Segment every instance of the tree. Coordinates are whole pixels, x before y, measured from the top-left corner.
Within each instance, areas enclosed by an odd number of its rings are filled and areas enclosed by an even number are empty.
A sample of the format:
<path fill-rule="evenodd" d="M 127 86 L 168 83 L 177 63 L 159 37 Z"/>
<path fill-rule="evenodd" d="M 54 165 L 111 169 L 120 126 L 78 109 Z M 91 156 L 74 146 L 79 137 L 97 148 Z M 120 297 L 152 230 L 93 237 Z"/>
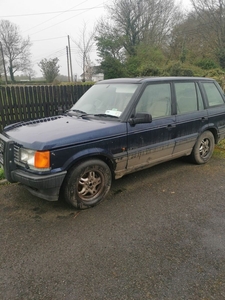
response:
<path fill-rule="evenodd" d="M 30 69 L 27 69 L 25 73 L 28 77 L 31 82 L 32 79 L 32 77 L 33 79 L 36 73 L 32 68 L 28 68 Z"/>
<path fill-rule="evenodd" d="M 121 65 L 123 65 L 123 72 L 129 76 L 135 76 L 140 73 L 138 69 L 143 70 L 146 63 L 146 57 L 142 55 L 142 61 L 136 56 L 140 53 L 140 49 L 153 53 L 157 53 L 157 51 L 165 51 L 169 44 L 170 36 L 172 29 L 179 19 L 178 16 L 180 12 L 173 0 L 114 0 L 112 5 L 108 6 L 109 18 L 105 18 L 111 21 L 107 21 L 101 20 L 97 27 L 97 33 L 95 38 L 97 46 L 98 53 L 101 58 L 101 67 L 106 66 L 113 69 L 117 66 L 122 71 Z M 148 63 L 148 70 L 152 69 L 155 73 L 155 67 L 152 63 Z M 151 55 L 147 55 L 150 61 L 154 59 L 154 54 L 151 60 Z M 104 69 L 104 73 L 108 70 Z M 108 65 L 112 62 L 111 66 Z"/>
<path fill-rule="evenodd" d="M 194 11 L 185 16 L 181 19 L 179 24 L 174 27 L 171 35 L 170 46 L 170 60 L 179 60 L 183 63 L 189 61 L 194 62 L 200 58 L 203 58 L 209 55 L 208 45 L 201 35 L 199 26 L 198 17 Z"/>
<path fill-rule="evenodd" d="M 95 37 L 98 55 L 101 57 L 107 57 L 109 56 L 113 58 L 118 60 L 123 61 L 125 57 L 123 47 L 123 39 L 120 34 L 120 30 L 108 21 L 101 19 L 98 24 L 96 30 L 97 30 L 97 34 Z"/>
<path fill-rule="evenodd" d="M 115 27 L 119 29 L 120 35 L 123 39 L 123 46 L 129 55 L 136 55 L 136 48 L 141 42 L 145 42 L 152 46 L 158 46 L 167 43 L 170 31 L 177 19 L 177 15 L 178 9 L 173 0 L 114 0 L 113 5 L 109 7 L 110 16 L 115 25 Z"/>
<path fill-rule="evenodd" d="M 213 50 L 216 57 L 221 67 L 225 69 L 225 9 L 225 0 L 190 0 L 193 6 L 198 18 L 198 27 L 201 35 L 211 48 Z"/>
<path fill-rule="evenodd" d="M 100 68 L 102 73 L 104 73 L 104 78 L 106 79 L 126 76 L 124 65 L 125 59 L 125 52 L 123 47 L 123 43 L 118 29 L 114 27 L 108 22 L 107 22 L 102 19 L 97 26 L 97 30 L 98 34 L 95 38 L 97 49 L 98 56 L 100 57 Z"/>
<path fill-rule="evenodd" d="M 126 68 L 129 75 L 130 76 L 134 77 L 145 76 L 157 76 L 161 75 L 161 70 L 163 67 L 166 61 L 165 57 L 163 54 L 162 50 L 156 47 L 152 47 L 143 43 L 137 47 L 137 55 L 135 56 L 131 56 L 127 59 L 126 64 Z"/>
<path fill-rule="evenodd" d="M 91 66 L 90 53 L 93 47 L 95 42 L 94 39 L 94 31 L 87 33 L 87 26 L 85 22 L 78 41 L 74 39 L 71 38 L 78 48 L 78 54 L 80 58 L 83 72 L 82 76 L 83 78 L 83 82 L 87 81 L 86 80 L 86 74 L 88 70 Z"/>
<path fill-rule="evenodd" d="M 1 52 L 0 50 L 0 77 L 1 75 L 2 74 L 4 70 L 3 67 L 3 61 Z M 1 47 L 1 43 L 0 46 Z M 0 49 L 1 51 L 1 48 Z"/>
<path fill-rule="evenodd" d="M 60 67 L 58 64 L 59 60 L 56 56 L 56 58 L 47 60 L 46 58 L 41 60 L 39 64 L 37 65 L 39 66 L 44 77 L 48 83 L 52 83 L 54 80 L 59 74 L 59 71 Z"/>
<path fill-rule="evenodd" d="M 15 72 L 20 71 L 27 71 L 30 67 L 30 51 L 31 43 L 29 37 L 27 39 L 23 39 L 19 32 L 19 30 L 17 26 L 7 20 L 2 20 L 0 23 L 0 41 L 1 41 L 6 63 L 8 67 L 10 75 L 12 82 L 15 82 L 14 76 Z"/>

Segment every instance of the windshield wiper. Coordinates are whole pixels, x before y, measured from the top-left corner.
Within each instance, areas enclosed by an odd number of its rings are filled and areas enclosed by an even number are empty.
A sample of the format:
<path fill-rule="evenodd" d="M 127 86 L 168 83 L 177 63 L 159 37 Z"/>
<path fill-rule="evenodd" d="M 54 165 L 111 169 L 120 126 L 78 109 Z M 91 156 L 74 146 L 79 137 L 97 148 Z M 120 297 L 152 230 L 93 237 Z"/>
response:
<path fill-rule="evenodd" d="M 84 118 L 92 116 L 95 117 L 101 117 L 114 118 L 118 119 L 118 117 L 113 115 L 103 113 L 95 114 L 86 113 L 86 112 L 79 110 L 74 109 L 69 111 L 68 112 L 68 113 L 73 112 L 77 113 L 77 116 L 81 118 Z"/>
<path fill-rule="evenodd" d="M 70 116 L 74 116 L 74 115 L 78 117 L 82 117 L 87 115 L 87 113 L 83 111 L 74 109 L 73 109 L 66 111 L 66 114 Z"/>
<path fill-rule="evenodd" d="M 86 115 L 86 112 L 79 110 L 75 109 L 71 109 L 73 110 L 69 110 L 71 111 L 82 114 L 83 116 L 83 114 Z"/>
<path fill-rule="evenodd" d="M 104 117 L 117 118 L 118 120 L 118 117 L 113 115 L 101 113 L 99 114 L 94 114 L 94 116 L 100 117 Z"/>

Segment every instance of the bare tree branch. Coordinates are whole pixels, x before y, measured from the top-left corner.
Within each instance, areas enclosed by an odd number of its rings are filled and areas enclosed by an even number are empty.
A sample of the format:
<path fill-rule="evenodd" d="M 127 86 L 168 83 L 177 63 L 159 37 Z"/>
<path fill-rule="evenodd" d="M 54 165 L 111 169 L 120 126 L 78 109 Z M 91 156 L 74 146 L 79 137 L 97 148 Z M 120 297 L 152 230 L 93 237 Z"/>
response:
<path fill-rule="evenodd" d="M 31 43 L 29 38 L 23 39 L 19 32 L 19 30 L 17 26 L 7 20 L 2 20 L 0 23 L 0 40 L 2 43 L 4 53 L 10 74 L 11 80 L 14 81 L 14 75 L 16 71 L 23 71 L 29 69 L 31 64 L 30 59 L 30 51 Z"/>
<path fill-rule="evenodd" d="M 91 65 L 90 58 L 90 53 L 92 50 L 95 43 L 94 37 L 95 31 L 87 32 L 87 25 L 88 24 L 84 23 L 83 28 L 80 33 L 79 39 L 77 40 L 71 37 L 71 40 L 74 42 L 78 49 L 78 54 L 80 58 L 80 64 L 82 68 L 83 72 L 82 77 L 83 75 L 83 80 L 85 83 L 86 79 L 87 67 L 88 68 L 90 68 L 90 63 Z"/>

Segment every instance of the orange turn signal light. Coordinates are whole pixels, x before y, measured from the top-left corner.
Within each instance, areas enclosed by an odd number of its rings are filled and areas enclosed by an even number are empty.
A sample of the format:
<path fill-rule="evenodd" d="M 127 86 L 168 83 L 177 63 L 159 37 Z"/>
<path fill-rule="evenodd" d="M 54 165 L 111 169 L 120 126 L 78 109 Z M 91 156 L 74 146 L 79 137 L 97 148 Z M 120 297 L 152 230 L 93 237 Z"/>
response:
<path fill-rule="evenodd" d="M 38 152 L 38 150 L 35 154 L 34 165 L 34 167 L 38 168 L 47 169 L 45 168 L 50 168 L 50 152 L 48 151 Z"/>

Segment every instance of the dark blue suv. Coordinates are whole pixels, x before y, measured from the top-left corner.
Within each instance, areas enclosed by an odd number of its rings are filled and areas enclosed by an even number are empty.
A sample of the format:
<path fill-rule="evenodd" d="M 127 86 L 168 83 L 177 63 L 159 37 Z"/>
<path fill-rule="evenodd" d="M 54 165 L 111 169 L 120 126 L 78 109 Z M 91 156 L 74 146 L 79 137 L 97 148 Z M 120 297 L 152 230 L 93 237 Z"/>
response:
<path fill-rule="evenodd" d="M 223 91 L 215 80 L 207 78 L 182 77 L 138 78 L 105 80 L 96 84 L 86 92 L 72 108 L 63 115 L 26 122 L 17 123 L 6 127 L 0 137 L 0 164 L 4 167 L 5 175 L 9 182 L 19 182 L 25 185 L 31 193 L 42 198 L 53 201 L 58 199 L 60 195 L 76 208 L 82 209 L 95 205 L 101 201 L 110 189 L 112 178 L 119 178 L 126 174 L 183 156 L 189 156 L 195 163 L 200 164 L 206 163 L 212 155 L 215 143 L 225 137 L 225 105 Z"/>

